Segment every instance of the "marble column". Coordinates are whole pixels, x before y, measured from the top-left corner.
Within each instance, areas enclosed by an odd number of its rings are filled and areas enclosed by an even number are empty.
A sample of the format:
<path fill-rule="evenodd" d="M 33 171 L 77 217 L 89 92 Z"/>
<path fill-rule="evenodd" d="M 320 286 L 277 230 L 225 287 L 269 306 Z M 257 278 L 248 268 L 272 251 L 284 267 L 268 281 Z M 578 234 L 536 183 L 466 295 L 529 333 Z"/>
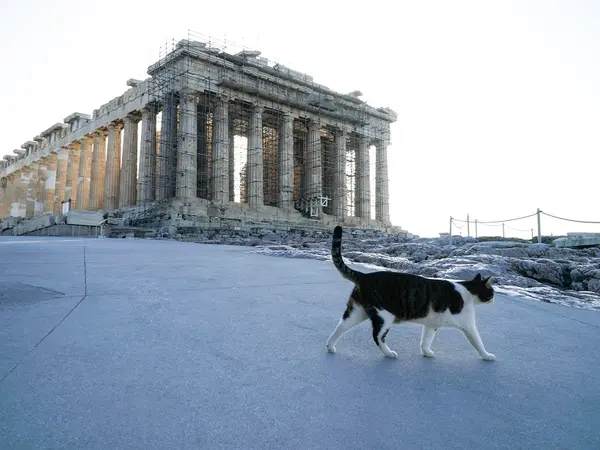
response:
<path fill-rule="evenodd" d="M 93 150 L 92 145 L 93 139 L 90 135 L 80 138 L 80 157 L 78 170 L 77 193 L 75 207 L 76 210 L 88 210 L 89 204 L 89 197 L 91 181 L 91 173 Z"/>
<path fill-rule="evenodd" d="M 155 104 L 148 104 L 142 110 L 142 124 L 140 154 L 140 163 L 138 185 L 138 203 L 141 203 L 155 200 L 156 182 L 156 168 L 157 150 L 156 125 L 157 108 Z"/>
<path fill-rule="evenodd" d="M 376 220 L 380 221 L 390 226 L 389 202 L 388 171 L 387 152 L 387 148 L 389 144 L 389 140 L 384 138 L 376 143 L 376 183 L 375 194 Z"/>
<path fill-rule="evenodd" d="M 232 117 L 229 122 L 229 128 L 228 132 L 229 142 L 229 156 L 228 160 L 229 180 L 229 201 L 234 203 L 235 199 L 235 134 L 234 121 Z"/>
<path fill-rule="evenodd" d="M 197 185 L 197 166 L 198 150 L 197 127 L 197 100 L 195 92 L 187 89 L 181 91 L 179 96 L 180 126 L 179 141 L 177 146 L 176 185 L 176 197 L 179 199 L 188 199 L 196 197 Z"/>
<path fill-rule="evenodd" d="M 6 217 L 13 216 L 13 203 L 15 202 L 15 198 L 17 194 L 17 189 L 16 184 L 17 174 L 18 173 L 14 172 L 7 176 L 6 180 L 5 199 L 5 213 Z"/>
<path fill-rule="evenodd" d="M 332 211 L 334 216 L 341 219 L 347 216 L 347 186 L 346 175 L 347 153 L 346 142 L 347 144 L 347 134 L 345 130 L 337 130 L 335 136 L 335 159 L 334 157 L 335 171 L 333 177 L 333 186 Z"/>
<path fill-rule="evenodd" d="M 0 220 L 1 220 L 6 217 L 7 217 L 6 210 L 6 196 L 7 178 L 5 177 L 0 177 Z M 2 167 L 0 164 L 0 169 L 2 169 Z"/>
<path fill-rule="evenodd" d="M 52 213 L 54 212 L 55 196 L 56 174 L 57 164 L 57 153 L 52 153 L 46 157 L 46 180 L 44 192 L 44 212 Z"/>
<path fill-rule="evenodd" d="M 137 190 L 137 163 L 138 141 L 138 123 L 142 117 L 139 113 L 130 113 L 123 119 L 124 123 L 123 138 L 123 151 L 121 173 L 119 199 L 119 208 L 136 204 Z"/>
<path fill-rule="evenodd" d="M 197 104 L 197 146 L 198 150 L 197 163 L 197 190 L 196 196 L 199 198 L 210 200 L 211 194 L 211 167 L 209 166 L 212 155 L 212 151 L 209 147 L 209 141 L 208 119 L 211 109 L 208 104 L 202 103 Z"/>
<path fill-rule="evenodd" d="M 32 218 L 36 216 L 36 202 L 38 199 L 38 188 L 39 180 L 38 175 L 39 169 L 39 165 L 37 161 L 36 161 L 29 164 L 30 170 L 31 168 L 30 175 L 29 184 L 27 190 L 26 218 Z"/>
<path fill-rule="evenodd" d="M 45 190 L 47 178 L 47 157 L 38 159 L 38 182 L 35 199 L 34 212 L 35 217 L 39 216 L 46 212 L 45 208 L 46 198 Z"/>
<path fill-rule="evenodd" d="M 284 113 L 280 124 L 278 152 L 278 176 L 279 180 L 278 207 L 290 211 L 293 207 L 293 192 L 294 174 L 293 147 L 294 143 L 293 136 L 293 116 L 288 113 Z"/>
<path fill-rule="evenodd" d="M 0 219 L 2 219 L 9 216 L 8 210 L 9 208 L 7 207 L 8 203 L 7 191 L 8 179 L 7 177 L 0 177 Z"/>
<path fill-rule="evenodd" d="M 58 216 L 62 215 L 62 201 L 66 200 L 65 193 L 67 174 L 69 151 L 67 147 L 60 147 L 57 152 L 57 167 L 56 171 L 55 194 L 56 199 L 54 207 L 54 215 Z"/>
<path fill-rule="evenodd" d="M 213 176 L 212 189 L 213 187 L 212 197 L 213 201 L 218 204 L 224 204 L 228 203 L 230 199 L 229 192 L 230 185 L 229 181 L 230 171 L 229 159 L 230 155 L 229 122 L 229 106 L 227 97 L 222 97 L 217 102 L 214 113 L 212 140 L 212 170 Z"/>
<path fill-rule="evenodd" d="M 103 206 L 107 210 L 116 210 L 119 206 L 120 181 L 121 163 L 121 134 L 122 124 L 119 120 L 108 125 L 106 168 L 105 172 Z"/>
<path fill-rule="evenodd" d="M 163 104 L 161 127 L 159 154 L 157 164 L 156 199 L 161 200 L 173 197 L 175 194 L 175 177 L 176 157 L 177 115 L 177 98 L 174 93 L 170 93 L 165 96 Z"/>
<path fill-rule="evenodd" d="M 370 172 L 369 155 L 368 140 L 366 136 L 359 135 L 356 153 L 356 165 L 355 174 L 356 178 L 355 189 L 355 201 L 356 217 L 366 219 L 370 219 Z"/>
<path fill-rule="evenodd" d="M 26 166 L 16 172 L 15 181 L 15 189 L 11 215 L 18 217 L 26 217 L 27 192 L 28 190 L 30 175 L 30 168 Z"/>
<path fill-rule="evenodd" d="M 247 156 L 247 164 L 246 177 L 248 205 L 255 207 L 263 206 L 264 202 L 263 177 L 262 124 L 262 115 L 264 107 L 261 105 L 254 105 L 249 122 Z"/>
<path fill-rule="evenodd" d="M 99 210 L 103 208 L 104 188 L 104 180 L 106 160 L 106 142 L 107 132 L 103 129 L 98 129 L 93 134 L 93 143 L 92 158 L 88 210 L 93 211 Z"/>
<path fill-rule="evenodd" d="M 307 182 L 306 191 L 308 199 L 313 199 L 322 195 L 322 153 L 320 123 L 314 120 L 310 120 L 308 126 L 308 139 L 306 165 Z M 315 203 L 314 210 L 320 218 L 322 214 L 322 207 Z"/>
<path fill-rule="evenodd" d="M 75 142 L 68 146 L 69 152 L 69 157 L 67 171 L 67 176 L 65 190 L 65 198 L 71 201 L 70 209 L 74 209 L 76 203 L 78 186 L 77 182 L 79 169 L 80 155 L 79 143 Z"/>

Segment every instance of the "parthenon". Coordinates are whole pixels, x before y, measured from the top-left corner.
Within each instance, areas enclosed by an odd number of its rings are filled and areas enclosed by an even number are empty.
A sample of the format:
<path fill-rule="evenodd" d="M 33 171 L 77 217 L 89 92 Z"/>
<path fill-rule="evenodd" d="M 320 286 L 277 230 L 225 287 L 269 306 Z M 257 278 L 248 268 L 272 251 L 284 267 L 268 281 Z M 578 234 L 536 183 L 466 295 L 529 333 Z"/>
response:
<path fill-rule="evenodd" d="M 272 220 L 295 222 L 345 223 L 351 226 L 390 228 L 387 151 L 390 140 L 390 124 L 398 119 L 390 108 L 375 108 L 360 99 L 360 91 L 342 94 L 314 82 L 312 77 L 267 60 L 257 51 L 228 52 L 199 41 L 182 39 L 147 69 L 148 79 L 127 81 L 128 91 L 88 114 L 74 112 L 29 140 L 0 161 L 0 218 L 12 217 L 33 218 L 49 212 L 60 218 L 67 211 L 107 211 L 136 219 L 160 214 L 184 219 L 201 218 Z"/>

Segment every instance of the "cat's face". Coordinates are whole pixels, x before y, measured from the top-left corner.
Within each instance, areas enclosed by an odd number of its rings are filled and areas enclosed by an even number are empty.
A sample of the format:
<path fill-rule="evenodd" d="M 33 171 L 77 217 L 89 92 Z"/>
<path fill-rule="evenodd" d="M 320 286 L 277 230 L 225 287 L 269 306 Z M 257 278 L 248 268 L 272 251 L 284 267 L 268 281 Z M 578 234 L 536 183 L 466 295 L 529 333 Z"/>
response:
<path fill-rule="evenodd" d="M 463 283 L 469 292 L 474 296 L 478 303 L 482 303 L 487 304 L 492 303 L 494 298 L 494 290 L 492 286 L 493 281 L 491 277 L 482 278 L 479 273 L 471 280 Z"/>

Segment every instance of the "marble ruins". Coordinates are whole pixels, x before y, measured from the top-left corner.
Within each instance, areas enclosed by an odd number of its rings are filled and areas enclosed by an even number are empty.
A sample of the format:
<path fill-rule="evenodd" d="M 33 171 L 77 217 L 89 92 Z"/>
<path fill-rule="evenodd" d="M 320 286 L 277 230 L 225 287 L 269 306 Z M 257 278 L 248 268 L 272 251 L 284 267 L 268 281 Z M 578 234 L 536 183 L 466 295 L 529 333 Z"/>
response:
<path fill-rule="evenodd" d="M 58 220 L 70 211 L 105 211 L 112 217 L 127 217 L 130 224 L 156 223 L 157 217 L 179 226 L 196 226 L 202 223 L 257 221 L 330 225 L 336 223 L 365 228 L 391 229 L 389 206 L 387 148 L 390 143 L 390 126 L 397 118 L 392 109 L 371 107 L 360 99 L 361 93 L 340 94 L 314 82 L 311 77 L 277 64 L 272 64 L 256 51 L 225 52 L 194 40 L 182 40 L 147 70 L 149 79 L 127 81 L 128 90 L 89 114 L 74 112 L 27 141 L 0 161 L 0 219 L 15 217 L 29 219 L 50 213 Z"/>

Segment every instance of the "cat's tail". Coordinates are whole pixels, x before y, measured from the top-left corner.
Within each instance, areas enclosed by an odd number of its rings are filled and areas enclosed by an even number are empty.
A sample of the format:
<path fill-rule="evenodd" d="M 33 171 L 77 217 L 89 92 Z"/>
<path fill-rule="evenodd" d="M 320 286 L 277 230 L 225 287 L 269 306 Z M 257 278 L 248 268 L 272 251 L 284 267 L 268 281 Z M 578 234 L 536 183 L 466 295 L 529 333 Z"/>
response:
<path fill-rule="evenodd" d="M 361 274 L 361 272 L 356 271 L 347 266 L 343 260 L 341 253 L 342 233 L 342 227 L 338 225 L 334 229 L 332 238 L 332 242 L 331 253 L 333 262 L 336 267 L 343 277 L 351 281 L 357 281 Z"/>

